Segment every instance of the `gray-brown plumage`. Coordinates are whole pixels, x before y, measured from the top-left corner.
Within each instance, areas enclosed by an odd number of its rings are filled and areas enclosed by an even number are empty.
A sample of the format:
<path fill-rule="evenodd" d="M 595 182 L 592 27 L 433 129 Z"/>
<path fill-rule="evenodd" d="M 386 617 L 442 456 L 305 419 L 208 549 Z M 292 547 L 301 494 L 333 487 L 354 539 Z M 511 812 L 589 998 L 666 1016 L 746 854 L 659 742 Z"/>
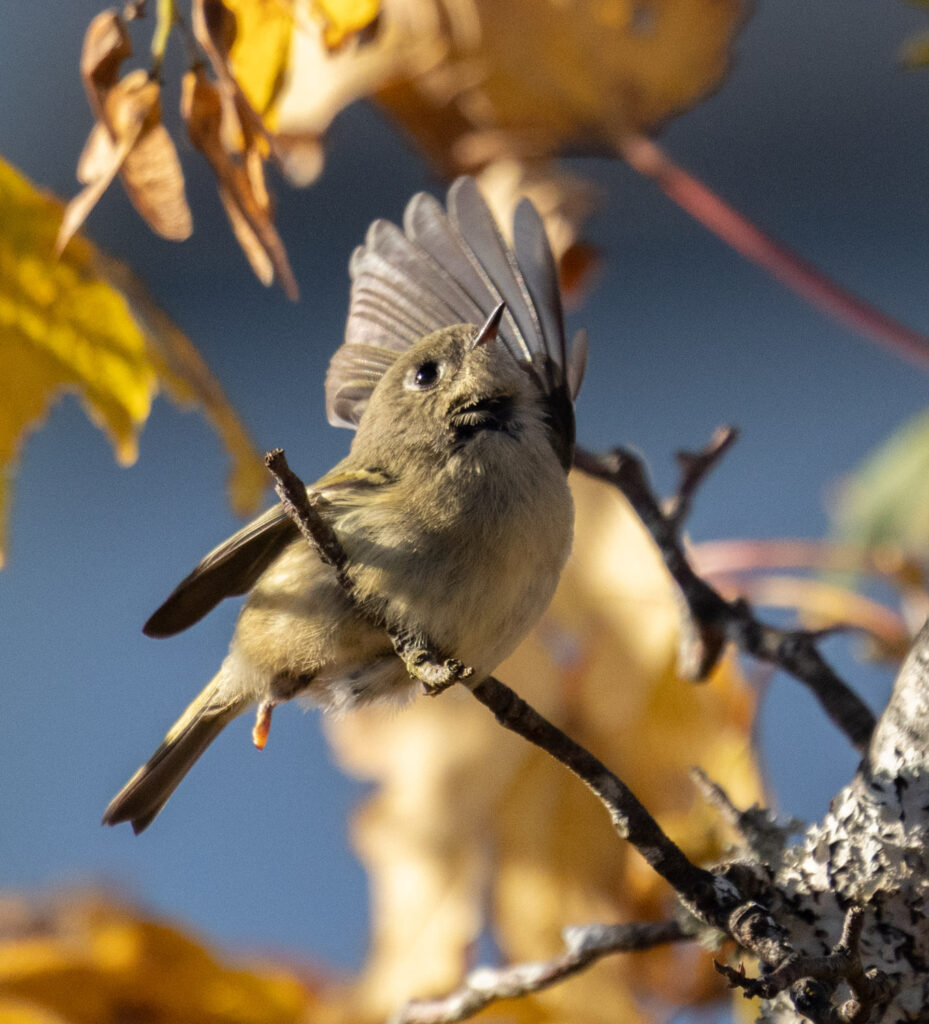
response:
<path fill-rule="evenodd" d="M 566 479 L 574 442 L 573 402 L 583 373 L 584 341 L 566 351 L 555 267 L 539 216 L 525 200 L 515 215 L 515 253 L 506 248 L 472 180 L 460 179 L 448 193 L 448 214 L 428 195 L 415 196 L 405 212 L 405 232 L 386 222 L 376 221 L 350 263 L 353 287 L 344 345 L 334 354 L 325 386 L 330 422 L 357 428 L 349 456 L 313 485 L 347 555 L 358 598 L 373 602 L 393 627 L 426 637 L 475 670 L 474 682 L 484 678 L 510 653 L 548 605 L 570 547 L 573 510 Z M 333 711 L 411 691 L 413 684 L 386 634 L 357 613 L 335 580 L 277 505 L 206 556 L 145 624 L 149 636 L 170 636 L 195 623 L 225 597 L 247 593 L 227 656 L 218 672 L 148 760 L 111 802 L 102 820 L 109 825 L 129 820 L 137 832 L 148 826 L 186 772 L 226 723 L 257 702 L 266 716 L 275 704 L 299 695 Z"/>

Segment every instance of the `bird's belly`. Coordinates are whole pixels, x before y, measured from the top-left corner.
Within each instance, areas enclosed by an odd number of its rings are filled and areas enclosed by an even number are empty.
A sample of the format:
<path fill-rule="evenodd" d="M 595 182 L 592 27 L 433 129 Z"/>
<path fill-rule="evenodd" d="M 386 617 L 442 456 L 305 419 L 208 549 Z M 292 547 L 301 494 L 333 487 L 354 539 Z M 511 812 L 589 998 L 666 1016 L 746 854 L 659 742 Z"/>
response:
<path fill-rule="evenodd" d="M 562 476 L 563 501 L 550 501 L 550 494 L 538 509 L 519 507 L 477 523 L 444 531 L 422 531 L 415 547 L 385 546 L 390 555 L 372 557 L 358 568 L 356 577 L 364 593 L 383 597 L 389 621 L 431 639 L 443 656 L 456 658 L 475 669 L 475 678 L 483 678 L 511 653 L 549 605 L 570 547 L 574 511 Z"/>

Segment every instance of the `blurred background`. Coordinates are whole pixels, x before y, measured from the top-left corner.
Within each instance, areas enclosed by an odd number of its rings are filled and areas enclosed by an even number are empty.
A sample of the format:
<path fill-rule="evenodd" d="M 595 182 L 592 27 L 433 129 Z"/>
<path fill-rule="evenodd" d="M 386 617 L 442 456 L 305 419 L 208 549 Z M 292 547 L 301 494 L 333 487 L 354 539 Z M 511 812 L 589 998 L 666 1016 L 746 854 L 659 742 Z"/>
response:
<path fill-rule="evenodd" d="M 278 712 L 266 752 L 253 751 L 245 718 L 233 724 L 187 779 L 153 828 L 140 837 L 98 825 L 106 803 L 213 672 L 224 654 L 237 609 L 226 604 L 191 631 L 166 642 L 142 637 L 141 623 L 204 553 L 238 527 L 225 495 L 226 454 L 202 418 L 159 399 L 144 431 L 138 464 L 123 470 L 73 398 L 64 398 L 26 445 L 16 483 L 6 566 L 0 576 L 0 666 L 4 677 L 0 758 L 0 886 L 10 890 L 103 882 L 235 949 L 278 951 L 352 971 L 363 962 L 368 930 L 366 880 L 349 846 L 347 820 L 365 788 L 333 766 L 318 713 Z M 584 234 L 603 254 L 596 285 L 568 322 L 590 332 L 590 363 L 578 410 L 579 440 L 589 448 L 630 445 L 646 457 L 661 491 L 674 485 L 673 451 L 701 446 L 720 422 L 739 425 L 742 438 L 701 491 L 690 525 L 692 539 L 818 537 L 828 532 L 827 504 L 837 482 L 928 401 L 927 374 L 817 312 L 720 243 L 620 161 L 568 161 L 602 188 L 603 201 Z M 924 10 L 892 0 L 783 1 L 758 5 L 736 43 L 734 67 L 718 93 L 672 123 L 661 140 L 665 150 L 759 224 L 851 289 L 916 329 L 927 331 L 925 238 L 929 237 L 929 71 L 903 71 L 898 60 L 903 43 L 927 24 Z M 325 170 L 316 185 L 301 192 L 276 181 L 277 222 L 303 296 L 296 305 L 256 282 L 230 234 L 207 165 L 188 143 L 180 146 L 196 233 L 182 246 L 154 238 L 117 187 L 108 191 L 85 228 L 97 245 L 130 265 L 200 350 L 261 449 L 283 446 L 295 471 L 311 481 L 345 453 L 351 436 L 325 423 L 322 383 L 327 361 L 340 340 L 348 298 L 347 260 L 374 217 L 397 219 L 414 191 L 446 189 L 398 131 L 372 105 L 357 104 L 338 117 L 327 140 Z M 0 152 L 39 185 L 67 198 L 75 193 L 74 166 L 92 121 L 77 73 L 81 38 L 98 4 L 78 1 L 6 5 L 0 30 Z M 855 754 L 795 682 L 776 675 L 765 696 L 758 729 L 769 782 L 783 813 L 816 818 L 855 768 Z M 890 672 L 859 665 L 848 639 L 835 639 L 825 650 L 872 706 L 879 710 L 891 686 Z"/>

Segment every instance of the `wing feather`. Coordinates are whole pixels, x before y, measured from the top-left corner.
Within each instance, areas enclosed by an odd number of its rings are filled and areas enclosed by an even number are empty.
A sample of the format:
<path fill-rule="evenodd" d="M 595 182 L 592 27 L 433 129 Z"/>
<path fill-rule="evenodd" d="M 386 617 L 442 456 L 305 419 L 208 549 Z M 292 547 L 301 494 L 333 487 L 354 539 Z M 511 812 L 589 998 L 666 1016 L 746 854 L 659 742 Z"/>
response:
<path fill-rule="evenodd" d="M 241 595 L 253 587 L 258 578 L 289 544 L 300 539 L 299 531 L 278 503 L 207 554 L 149 619 L 142 630 L 151 637 L 165 637 L 173 635 L 196 623 L 226 597 Z M 340 463 L 314 485 L 314 490 L 332 504 L 345 508 L 351 507 L 359 491 L 391 485 L 395 479 L 381 469 L 346 469 L 344 463 Z"/>
<path fill-rule="evenodd" d="M 168 637 L 182 631 L 201 619 L 224 598 L 241 594 L 250 589 L 261 574 L 287 545 L 298 537 L 298 531 L 280 505 L 276 505 L 211 551 L 174 590 L 143 626 L 143 633 L 153 637 Z"/>

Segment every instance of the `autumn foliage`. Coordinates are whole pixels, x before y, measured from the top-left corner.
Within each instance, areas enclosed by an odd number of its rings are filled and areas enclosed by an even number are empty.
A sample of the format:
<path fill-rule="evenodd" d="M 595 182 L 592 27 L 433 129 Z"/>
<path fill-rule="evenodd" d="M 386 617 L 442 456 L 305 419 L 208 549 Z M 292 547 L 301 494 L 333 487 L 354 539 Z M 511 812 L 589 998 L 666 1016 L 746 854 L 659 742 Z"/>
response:
<path fill-rule="evenodd" d="M 253 509 L 267 480 L 246 432 L 189 340 L 147 297 L 140 283 L 80 235 L 103 191 L 117 180 L 154 233 L 180 243 L 196 229 L 177 145 L 163 122 L 164 103 L 177 101 L 188 143 L 210 166 L 231 231 L 260 282 L 300 295 L 267 179 L 269 163 L 291 184 L 309 185 L 323 169 L 325 131 L 346 104 L 369 96 L 404 130 L 440 174 L 473 173 L 502 223 L 521 194 L 529 194 L 543 215 L 567 285 L 578 293 L 597 258 L 580 237 L 596 192 L 556 162 L 560 152 L 615 153 L 720 87 L 745 11 L 739 0 L 666 0 L 544 5 L 515 0 L 193 0 L 187 12 L 168 0 L 146 21 L 143 3 L 100 13 L 87 29 L 79 70 L 95 122 L 76 166 L 81 189 L 65 208 L 0 160 L 0 528 L 21 443 L 62 393 L 75 392 L 124 465 L 136 459 L 138 435 L 158 391 L 203 408 L 232 454 L 231 495 L 238 511 Z M 366 968 L 354 979 L 228 961 L 177 927 L 103 896 L 71 893 L 40 902 L 13 898 L 0 908 L 0 1018 L 23 1024 L 117 1024 L 128 1019 L 181 1024 L 287 1024 L 299 1021 L 374 1024 L 410 997 L 453 989 L 484 940 L 492 939 L 507 962 L 549 957 L 568 923 L 654 919 L 674 912 L 667 888 L 621 843 L 591 795 L 546 756 L 502 731 L 463 690 L 389 717 L 366 711 L 328 725 L 329 739 L 343 768 L 373 783 L 375 793 L 354 818 L 352 838 L 372 884 L 372 933 Z M 734 803 L 746 807 L 761 798 L 760 774 L 749 744 L 755 698 L 734 658 L 725 658 L 707 685 L 686 684 L 677 673 L 678 604 L 666 573 L 637 520 L 617 496 L 585 477 L 573 480 L 578 510 L 575 551 L 545 622 L 499 671 L 524 697 L 622 775 L 692 860 L 707 864 L 725 853 L 727 832 L 687 779 L 690 764 L 724 780 Z M 848 486 L 843 523 L 856 554 L 823 567 L 823 548 L 791 550 L 801 568 L 867 570 L 889 580 L 910 604 L 925 609 L 925 580 L 906 552 L 925 555 L 926 421 L 867 467 L 861 487 Z M 719 997 L 720 984 L 703 949 L 675 946 L 638 957 L 609 959 L 569 984 L 493 1010 L 498 1021 L 598 1022 L 661 1019 L 672 1007 Z M 850 592 L 844 580 L 813 590 L 796 581 L 766 602 L 802 609 L 817 626 L 850 620 L 878 635 L 881 655 L 895 657 L 907 641 L 907 618 Z M 162 81 L 163 57 L 170 39 L 190 53 L 181 81 Z M 718 576 L 749 589 L 730 551 L 716 551 Z M 135 68 L 133 38 L 153 21 L 152 58 Z M 520 47 L 519 75 L 512 72 L 514 39 Z M 754 547 L 748 569 L 757 571 L 763 552 Z"/>

